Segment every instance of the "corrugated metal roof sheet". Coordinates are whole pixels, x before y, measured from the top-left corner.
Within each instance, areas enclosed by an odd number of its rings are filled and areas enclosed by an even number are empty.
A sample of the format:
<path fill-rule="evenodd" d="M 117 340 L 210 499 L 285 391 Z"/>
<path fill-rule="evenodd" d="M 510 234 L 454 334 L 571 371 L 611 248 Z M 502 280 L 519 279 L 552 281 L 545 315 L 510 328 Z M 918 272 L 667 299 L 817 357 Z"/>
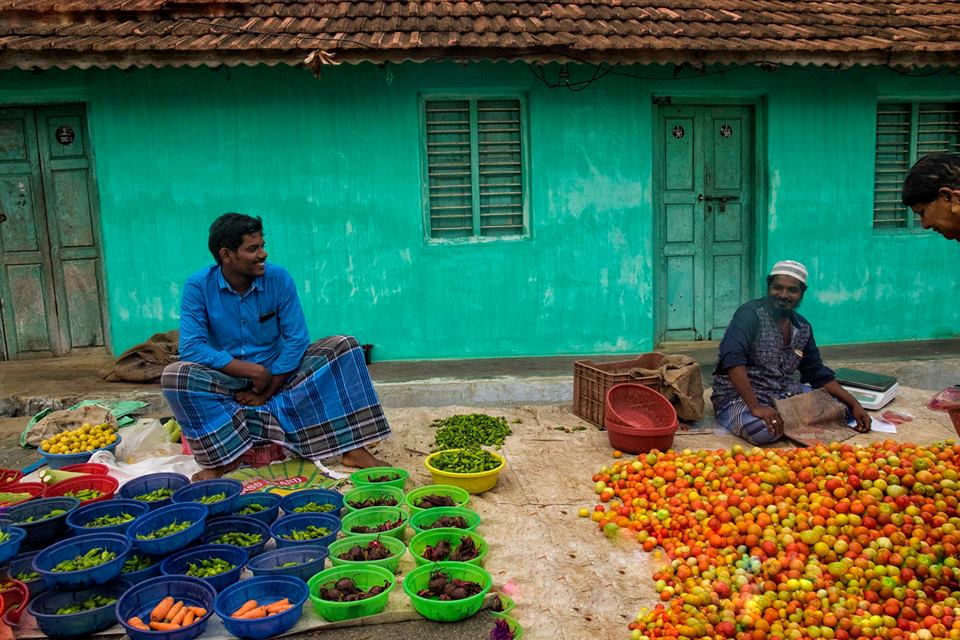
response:
<path fill-rule="evenodd" d="M 502 59 L 636 63 L 744 63 L 766 62 L 843 65 L 889 64 L 903 66 L 960 65 L 960 3 L 931 0 L 788 1 L 770 0 L 574 0 L 565 2 L 417 0 L 399 2 L 366 0 L 344 1 L 288 0 L 274 3 L 257 0 L 0 0 L 0 68 L 250 64 L 300 64 L 314 51 L 321 50 L 344 62 L 450 59 Z"/>

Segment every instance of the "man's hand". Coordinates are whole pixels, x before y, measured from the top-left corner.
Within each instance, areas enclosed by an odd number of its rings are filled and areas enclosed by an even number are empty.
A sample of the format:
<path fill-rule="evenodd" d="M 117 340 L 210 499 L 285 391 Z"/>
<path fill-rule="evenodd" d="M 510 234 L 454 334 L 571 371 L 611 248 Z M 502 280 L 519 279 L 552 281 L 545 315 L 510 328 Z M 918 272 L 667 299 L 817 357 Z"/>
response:
<path fill-rule="evenodd" d="M 783 429 L 784 425 L 782 417 L 777 410 L 771 407 L 762 405 L 758 406 L 750 410 L 753 416 L 763 420 L 769 433 L 775 437 L 779 437 L 783 435 Z"/>
<path fill-rule="evenodd" d="M 248 389 L 237 392 L 234 397 L 239 404 L 247 406 L 262 406 L 269 400 L 272 394 L 267 391 L 260 393 L 255 392 L 251 389 Z"/>
<path fill-rule="evenodd" d="M 252 389 L 254 393 L 258 394 L 262 393 L 268 389 L 274 377 L 267 368 L 259 364 L 242 360 L 234 359 L 219 371 L 238 378 L 246 378 L 252 381 Z"/>
<path fill-rule="evenodd" d="M 872 418 L 863 408 L 858 402 L 855 405 L 851 407 L 851 412 L 853 417 L 857 423 L 855 427 L 856 431 L 863 433 L 871 431 Z"/>

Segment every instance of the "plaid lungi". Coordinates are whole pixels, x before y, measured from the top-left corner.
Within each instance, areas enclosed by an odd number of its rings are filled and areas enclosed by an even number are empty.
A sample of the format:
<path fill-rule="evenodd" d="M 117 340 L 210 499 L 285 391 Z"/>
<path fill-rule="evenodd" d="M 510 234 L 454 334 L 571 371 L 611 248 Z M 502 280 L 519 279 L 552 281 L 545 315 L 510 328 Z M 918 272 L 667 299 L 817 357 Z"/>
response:
<path fill-rule="evenodd" d="M 308 347 L 298 368 L 276 394 L 263 406 L 240 406 L 233 395 L 249 385 L 248 379 L 230 376 L 205 366 L 186 362 L 177 362 L 166 367 L 161 378 L 163 392 L 198 463 L 207 469 L 232 463 L 255 444 L 270 442 L 280 445 L 307 459 L 328 458 L 386 438 L 390 435 L 390 429 L 372 385 L 361 348 L 355 339 L 349 336 L 331 336 L 317 341 Z"/>

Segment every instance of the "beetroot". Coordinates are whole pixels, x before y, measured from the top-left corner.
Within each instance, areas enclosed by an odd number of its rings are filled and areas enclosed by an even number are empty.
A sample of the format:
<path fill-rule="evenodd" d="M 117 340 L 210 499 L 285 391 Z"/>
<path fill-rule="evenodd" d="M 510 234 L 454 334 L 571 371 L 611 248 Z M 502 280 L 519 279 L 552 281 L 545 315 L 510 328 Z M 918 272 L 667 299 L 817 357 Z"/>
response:
<path fill-rule="evenodd" d="M 431 494 L 422 497 L 418 503 L 415 506 L 422 509 L 427 509 L 435 507 L 456 506 L 455 502 L 451 497 L 446 495 Z"/>
<path fill-rule="evenodd" d="M 376 483 L 383 482 L 387 482 L 396 480 L 401 476 L 394 474 L 386 474 L 381 476 L 369 477 L 367 478 L 367 482 Z"/>
<path fill-rule="evenodd" d="M 423 526 L 424 529 L 444 528 L 444 527 L 464 529 L 468 529 L 470 527 L 463 516 L 442 516 L 431 524 Z"/>
<path fill-rule="evenodd" d="M 447 560 L 465 562 L 475 558 L 479 555 L 479 551 L 472 537 L 466 536 L 461 536 L 459 544 L 454 550 L 448 540 L 441 540 L 435 545 L 426 547 L 422 555 L 425 559 L 436 562 Z"/>
<path fill-rule="evenodd" d="M 382 585 L 375 585 L 364 591 L 357 587 L 353 579 L 347 576 L 327 585 L 321 586 L 319 591 L 321 599 L 325 600 L 341 602 L 352 602 L 372 597 L 381 593 L 389 587 L 389 583 L 386 582 Z"/>
<path fill-rule="evenodd" d="M 364 534 L 371 533 L 381 533 L 401 526 L 403 522 L 402 518 L 395 521 L 388 521 L 376 526 L 356 525 L 351 528 L 351 532 Z"/>
<path fill-rule="evenodd" d="M 339 555 L 340 559 L 351 561 L 361 561 L 382 560 L 388 558 L 392 555 L 389 549 L 377 540 L 373 540 L 365 547 L 358 544 L 353 546 L 347 551 Z"/>
<path fill-rule="evenodd" d="M 441 571 L 437 571 L 432 573 L 428 582 L 428 587 L 419 591 L 417 595 L 427 598 L 437 599 L 441 601 L 461 600 L 480 593 L 483 589 L 478 583 L 456 579 L 452 579 Z"/>
<path fill-rule="evenodd" d="M 398 502 L 395 498 L 388 496 L 382 496 L 375 498 L 370 498 L 359 501 L 350 501 L 349 505 L 355 509 L 363 509 L 378 506 L 397 506 Z"/>

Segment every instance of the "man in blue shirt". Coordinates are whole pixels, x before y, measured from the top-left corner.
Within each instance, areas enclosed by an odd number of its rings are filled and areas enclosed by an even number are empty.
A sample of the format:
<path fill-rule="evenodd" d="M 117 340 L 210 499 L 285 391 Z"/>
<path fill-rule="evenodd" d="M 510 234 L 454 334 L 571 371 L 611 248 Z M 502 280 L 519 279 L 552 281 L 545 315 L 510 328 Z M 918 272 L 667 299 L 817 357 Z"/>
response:
<path fill-rule="evenodd" d="M 744 303 L 735 313 L 720 344 L 718 362 L 714 375 L 712 401 L 718 421 L 734 434 L 756 444 L 768 444 L 783 435 L 784 421 L 775 407 L 776 401 L 821 388 L 847 407 L 848 413 L 855 420 L 857 431 L 870 431 L 871 419 L 859 403 L 836 380 L 833 371 L 824 365 L 809 322 L 796 311 L 807 288 L 807 269 L 800 263 L 789 259 L 776 263 L 767 278 L 767 297 Z M 799 381 L 793 376 L 799 371 Z"/>
<path fill-rule="evenodd" d="M 364 447 L 391 434 L 371 383 L 360 345 L 350 336 L 332 336 L 311 344 L 302 309 L 292 277 L 281 267 L 267 263 L 261 219 L 230 212 L 216 219 L 210 229 L 208 246 L 217 264 L 202 269 L 187 280 L 182 294 L 180 332 L 180 361 L 166 368 L 160 383 L 198 463 L 204 468 L 194 479 L 217 477 L 241 464 L 243 455 L 256 444 L 272 442 L 313 461 L 341 454 L 344 465 L 356 467 L 386 466 Z"/>

